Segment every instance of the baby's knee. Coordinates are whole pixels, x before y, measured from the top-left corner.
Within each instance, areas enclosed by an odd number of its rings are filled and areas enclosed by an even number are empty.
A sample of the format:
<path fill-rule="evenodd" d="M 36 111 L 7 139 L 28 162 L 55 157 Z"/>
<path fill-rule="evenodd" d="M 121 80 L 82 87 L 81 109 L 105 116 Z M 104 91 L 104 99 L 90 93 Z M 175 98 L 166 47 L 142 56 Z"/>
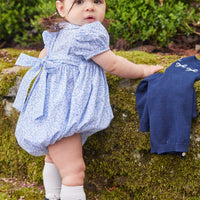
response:
<path fill-rule="evenodd" d="M 62 184 L 68 186 L 76 186 L 83 185 L 84 183 L 85 173 L 85 169 L 86 169 L 84 161 L 82 161 L 84 160 L 77 162 L 72 165 L 74 166 L 70 166 L 72 167 L 65 170 L 63 170 L 62 177 Z"/>
<path fill-rule="evenodd" d="M 45 162 L 49 163 L 53 163 L 53 161 L 50 155 L 48 154 L 46 154 L 45 157 Z"/>

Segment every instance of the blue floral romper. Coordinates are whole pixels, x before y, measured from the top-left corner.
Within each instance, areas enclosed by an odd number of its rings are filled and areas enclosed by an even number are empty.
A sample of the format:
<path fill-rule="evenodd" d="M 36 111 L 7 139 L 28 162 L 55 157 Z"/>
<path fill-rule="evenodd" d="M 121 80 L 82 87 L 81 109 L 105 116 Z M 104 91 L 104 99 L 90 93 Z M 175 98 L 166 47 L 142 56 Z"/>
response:
<path fill-rule="evenodd" d="M 19 145 L 29 153 L 36 156 L 45 155 L 48 151 L 48 146 L 65 137 L 71 136 L 75 133 L 80 133 L 82 138 L 82 143 L 84 143 L 88 137 L 96 132 L 104 129 L 108 127 L 113 117 L 113 113 L 110 104 L 108 86 L 104 70 L 94 62 L 92 61 L 92 57 L 108 50 L 109 50 L 109 37 L 107 32 L 100 22 L 96 22 L 80 26 L 74 25 L 66 22 L 61 30 L 53 33 L 46 31 L 43 32 L 43 38 L 45 46 L 47 50 L 47 56 L 43 59 L 41 59 L 22 54 L 18 58 L 16 65 L 31 67 L 24 77 L 21 84 L 13 106 L 21 112 L 18 121 L 15 133 Z M 28 92 L 31 82 L 35 79 L 30 91 Z"/>

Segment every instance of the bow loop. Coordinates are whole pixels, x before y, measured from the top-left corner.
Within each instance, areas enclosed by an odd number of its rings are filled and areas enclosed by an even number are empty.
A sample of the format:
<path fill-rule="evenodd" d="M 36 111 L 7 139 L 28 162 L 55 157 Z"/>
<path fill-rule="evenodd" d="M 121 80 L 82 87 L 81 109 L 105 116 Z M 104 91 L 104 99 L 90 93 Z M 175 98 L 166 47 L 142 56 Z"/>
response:
<path fill-rule="evenodd" d="M 28 71 L 23 78 L 19 88 L 18 91 L 16 98 L 13 105 L 17 110 L 22 111 L 25 107 L 25 103 L 28 94 L 28 91 L 30 87 L 31 83 L 35 78 L 37 76 L 38 76 L 32 88 L 31 87 L 31 91 L 34 89 L 35 85 L 38 84 L 38 79 L 40 79 L 40 88 L 42 95 L 40 98 L 41 101 L 37 104 L 34 114 L 35 119 L 43 115 L 44 108 L 44 104 L 46 92 L 46 81 L 47 73 L 52 73 L 56 71 L 56 69 L 54 66 L 53 62 L 49 60 L 46 59 L 48 58 L 42 59 L 33 57 L 22 53 L 17 60 L 15 64 L 15 65 L 19 65 L 28 67 L 32 67 Z M 41 77 L 40 75 L 41 75 L 40 71 L 41 71 L 43 68 L 44 72 Z M 29 95 L 31 95 L 31 92 L 30 93 Z"/>
<path fill-rule="evenodd" d="M 42 63 L 43 69 L 48 73 L 52 73 L 56 71 L 57 70 L 53 61 L 44 59 L 43 58 Z"/>

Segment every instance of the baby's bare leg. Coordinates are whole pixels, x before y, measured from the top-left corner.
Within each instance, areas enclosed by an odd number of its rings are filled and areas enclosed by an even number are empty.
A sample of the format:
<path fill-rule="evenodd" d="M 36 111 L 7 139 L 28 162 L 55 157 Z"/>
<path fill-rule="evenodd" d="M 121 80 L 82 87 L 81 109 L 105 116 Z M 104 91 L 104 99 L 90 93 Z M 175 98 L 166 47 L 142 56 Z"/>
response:
<path fill-rule="evenodd" d="M 49 154 L 54 164 L 55 164 L 59 171 L 62 178 L 62 183 L 63 185 L 72 186 L 78 186 L 83 185 L 84 181 L 85 173 L 85 165 L 82 154 L 82 149 L 81 138 L 80 134 L 74 134 L 73 136 L 67 137 L 62 139 L 54 144 L 49 146 Z"/>
<path fill-rule="evenodd" d="M 49 146 L 49 153 L 50 157 L 55 164 L 59 171 L 62 178 L 61 199 L 62 200 L 84 200 L 86 199 L 85 194 L 83 188 L 85 173 L 85 164 L 83 159 L 81 138 L 80 134 L 74 134 L 73 136 L 67 137 L 62 139 L 54 144 Z"/>

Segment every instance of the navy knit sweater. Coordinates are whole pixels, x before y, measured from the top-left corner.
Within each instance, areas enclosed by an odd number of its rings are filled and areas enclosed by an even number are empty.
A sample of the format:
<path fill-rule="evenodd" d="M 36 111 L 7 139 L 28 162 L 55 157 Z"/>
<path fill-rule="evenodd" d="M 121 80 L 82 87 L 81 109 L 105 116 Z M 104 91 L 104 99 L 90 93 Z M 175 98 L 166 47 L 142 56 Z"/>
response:
<path fill-rule="evenodd" d="M 190 140 L 191 122 L 197 115 L 197 110 L 196 93 L 194 87 L 194 82 L 200 80 L 200 61 L 194 56 L 179 59 L 166 69 L 165 73 L 156 73 L 142 80 L 139 84 L 136 91 L 136 102 L 140 120 L 140 131 L 146 132 L 150 130 L 151 153 L 155 153 L 159 154 L 177 152 L 187 152 Z"/>

